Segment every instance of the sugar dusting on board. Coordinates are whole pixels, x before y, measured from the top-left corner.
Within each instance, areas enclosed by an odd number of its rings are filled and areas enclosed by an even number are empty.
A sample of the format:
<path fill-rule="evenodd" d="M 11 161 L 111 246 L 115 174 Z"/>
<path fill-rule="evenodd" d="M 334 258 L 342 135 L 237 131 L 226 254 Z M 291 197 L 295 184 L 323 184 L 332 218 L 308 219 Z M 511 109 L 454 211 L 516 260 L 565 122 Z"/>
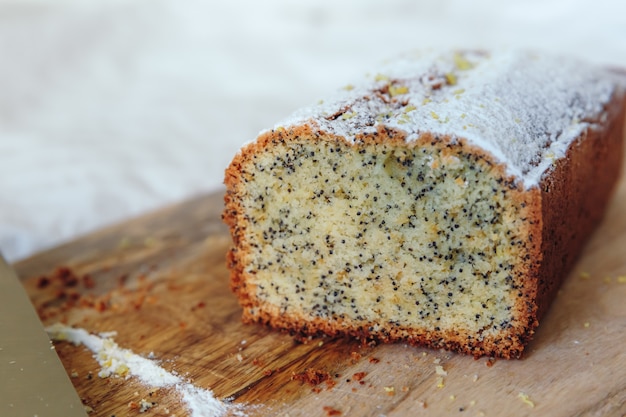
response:
<path fill-rule="evenodd" d="M 604 107 L 616 92 L 623 88 L 623 82 L 614 73 L 572 58 L 522 51 L 502 50 L 489 53 L 468 51 L 439 52 L 435 51 L 412 54 L 388 62 L 360 83 L 346 86 L 333 97 L 318 104 L 298 111 L 275 127 L 282 128 L 304 124 L 353 142 L 362 134 L 375 134 L 379 128 L 390 128 L 404 133 L 407 142 L 415 141 L 424 133 L 449 136 L 453 139 L 462 138 L 490 153 L 499 162 L 505 165 L 508 173 L 521 181 L 527 189 L 536 186 L 555 160 L 564 157 L 569 146 L 581 133 L 605 116 Z"/>
<path fill-rule="evenodd" d="M 46 328 L 50 338 L 55 341 L 67 341 L 77 345 L 81 344 L 92 351 L 101 368 L 98 375 L 103 378 L 116 375 L 124 378 L 136 377 L 144 384 L 154 388 L 173 387 L 180 395 L 189 412 L 191 417 L 215 417 L 227 415 L 245 416 L 241 405 L 229 403 L 217 399 L 211 391 L 189 383 L 179 376 L 167 371 L 158 365 L 157 361 L 138 355 L 127 349 L 120 348 L 112 338 L 116 333 L 112 332 L 94 335 L 83 329 L 71 327 L 58 323 Z"/>

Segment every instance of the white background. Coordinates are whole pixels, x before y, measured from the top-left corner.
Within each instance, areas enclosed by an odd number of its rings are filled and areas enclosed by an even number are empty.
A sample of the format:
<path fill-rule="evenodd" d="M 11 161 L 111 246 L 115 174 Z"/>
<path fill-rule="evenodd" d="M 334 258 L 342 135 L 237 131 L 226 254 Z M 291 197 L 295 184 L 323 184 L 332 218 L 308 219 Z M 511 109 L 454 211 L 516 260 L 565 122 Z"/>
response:
<path fill-rule="evenodd" d="M 241 145 L 300 106 L 309 104 L 364 73 L 376 63 L 407 50 L 436 47 L 525 47 L 575 55 L 600 63 L 626 67 L 626 1 L 543 0 L 523 1 L 483 0 L 346 0 L 255 1 L 167 0 L 88 0 L 12 1 L 0 0 L 0 250 L 13 261 L 108 224 L 220 187 L 224 168 Z"/>

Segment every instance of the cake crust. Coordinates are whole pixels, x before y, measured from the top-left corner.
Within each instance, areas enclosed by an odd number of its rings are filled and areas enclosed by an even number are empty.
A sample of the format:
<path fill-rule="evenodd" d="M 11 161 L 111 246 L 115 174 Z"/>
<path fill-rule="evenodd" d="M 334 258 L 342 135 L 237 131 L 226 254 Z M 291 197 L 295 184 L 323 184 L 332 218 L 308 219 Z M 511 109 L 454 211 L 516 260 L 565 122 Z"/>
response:
<path fill-rule="evenodd" d="M 603 111 L 585 118 L 585 124 L 568 143 L 562 154 L 545 167 L 535 185 L 514 172 L 492 152 L 459 134 L 439 133 L 425 130 L 416 135 L 393 124 L 380 123 L 372 128 L 355 129 L 349 137 L 340 129 L 330 129 L 316 117 L 287 123 L 264 133 L 241 149 L 226 170 L 225 181 L 226 186 L 224 220 L 230 229 L 233 245 L 227 256 L 231 277 L 231 288 L 237 296 L 243 309 L 243 320 L 248 323 L 257 322 L 286 331 L 300 338 L 323 335 L 355 337 L 363 341 L 404 342 L 415 345 L 446 349 L 479 357 L 484 355 L 506 358 L 519 358 L 536 330 L 540 318 L 545 314 L 561 283 L 573 266 L 587 239 L 601 219 L 619 176 L 624 132 L 624 92 L 617 88 L 603 106 Z M 336 144 L 343 154 L 364 152 L 374 149 L 388 149 L 412 152 L 422 149 L 434 150 L 443 158 L 465 157 L 491 177 L 498 179 L 499 190 L 514 209 L 518 237 L 510 239 L 518 262 L 511 266 L 507 281 L 512 303 L 508 308 L 513 320 L 492 328 L 483 325 L 482 329 L 455 327 L 423 326 L 341 314 L 319 314 L 270 302 L 261 295 L 265 290 L 252 267 L 254 253 L 261 253 L 253 236 L 254 221 L 244 201 L 250 197 L 249 184 L 255 182 L 256 158 L 278 147 L 298 147 L 303 142 Z M 342 106 L 339 113 L 325 113 L 324 120 L 336 120 L 346 113 L 346 109 Z"/>

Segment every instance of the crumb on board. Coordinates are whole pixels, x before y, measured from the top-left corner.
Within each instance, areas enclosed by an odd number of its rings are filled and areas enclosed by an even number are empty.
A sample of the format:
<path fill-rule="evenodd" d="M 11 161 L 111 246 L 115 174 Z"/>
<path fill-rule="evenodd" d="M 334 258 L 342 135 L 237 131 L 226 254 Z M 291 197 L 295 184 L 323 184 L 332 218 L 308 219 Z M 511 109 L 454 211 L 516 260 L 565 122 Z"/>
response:
<path fill-rule="evenodd" d="M 327 417 L 328 416 L 335 416 L 340 415 L 343 413 L 341 411 L 333 407 L 329 406 L 324 406 L 323 409 Z"/>
<path fill-rule="evenodd" d="M 118 278 L 118 289 L 99 295 L 86 291 L 96 288 L 96 281 L 90 273 L 81 274 L 68 266 L 58 266 L 51 273 L 39 276 L 34 283 L 38 290 L 46 291 L 46 296 L 36 306 L 40 319 L 45 320 L 57 317 L 73 308 L 90 309 L 99 313 L 111 310 L 131 309 L 140 310 L 146 303 L 153 304 L 157 299 L 149 294 L 154 285 L 144 274 L 138 277 L 139 287 L 130 289 L 124 286 L 129 274 L 121 274 Z"/>
<path fill-rule="evenodd" d="M 521 401 L 529 406 L 529 407 L 534 408 L 535 406 L 534 402 L 530 399 L 529 395 L 523 392 L 519 392 L 518 397 Z"/>
<path fill-rule="evenodd" d="M 328 372 L 324 370 L 312 368 L 308 368 L 303 372 L 297 373 L 293 372 L 290 380 L 299 381 L 304 384 L 307 384 L 313 387 L 315 387 L 322 383 L 326 383 L 328 389 L 330 389 L 336 385 L 336 383 Z"/>
<path fill-rule="evenodd" d="M 353 379 L 356 381 L 362 381 L 367 374 L 366 372 L 358 372 L 353 374 Z"/>

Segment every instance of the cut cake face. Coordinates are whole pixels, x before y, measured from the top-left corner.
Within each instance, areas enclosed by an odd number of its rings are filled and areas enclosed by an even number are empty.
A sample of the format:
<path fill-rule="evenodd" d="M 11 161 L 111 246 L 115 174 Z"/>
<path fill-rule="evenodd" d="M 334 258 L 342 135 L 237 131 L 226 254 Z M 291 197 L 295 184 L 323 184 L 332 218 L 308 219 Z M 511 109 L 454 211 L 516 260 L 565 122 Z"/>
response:
<path fill-rule="evenodd" d="M 360 86 L 348 86 L 335 98 L 299 112 L 244 147 L 227 169 L 224 219 L 231 228 L 234 244 L 229 256 L 233 288 L 242 303 L 244 320 L 264 323 L 300 335 L 349 335 L 365 340 L 396 341 L 453 350 L 479 356 L 519 357 L 537 327 L 539 315 L 572 261 L 558 267 L 543 258 L 554 228 L 544 211 L 550 194 L 544 185 L 570 157 L 571 146 L 593 128 L 602 132 L 610 114 L 606 109 L 619 91 L 612 77 L 577 62 L 525 53 L 458 53 L 412 56 L 389 64 Z M 619 164 L 617 159 L 603 168 L 614 183 Z M 604 194 L 610 195 L 611 183 Z"/>

